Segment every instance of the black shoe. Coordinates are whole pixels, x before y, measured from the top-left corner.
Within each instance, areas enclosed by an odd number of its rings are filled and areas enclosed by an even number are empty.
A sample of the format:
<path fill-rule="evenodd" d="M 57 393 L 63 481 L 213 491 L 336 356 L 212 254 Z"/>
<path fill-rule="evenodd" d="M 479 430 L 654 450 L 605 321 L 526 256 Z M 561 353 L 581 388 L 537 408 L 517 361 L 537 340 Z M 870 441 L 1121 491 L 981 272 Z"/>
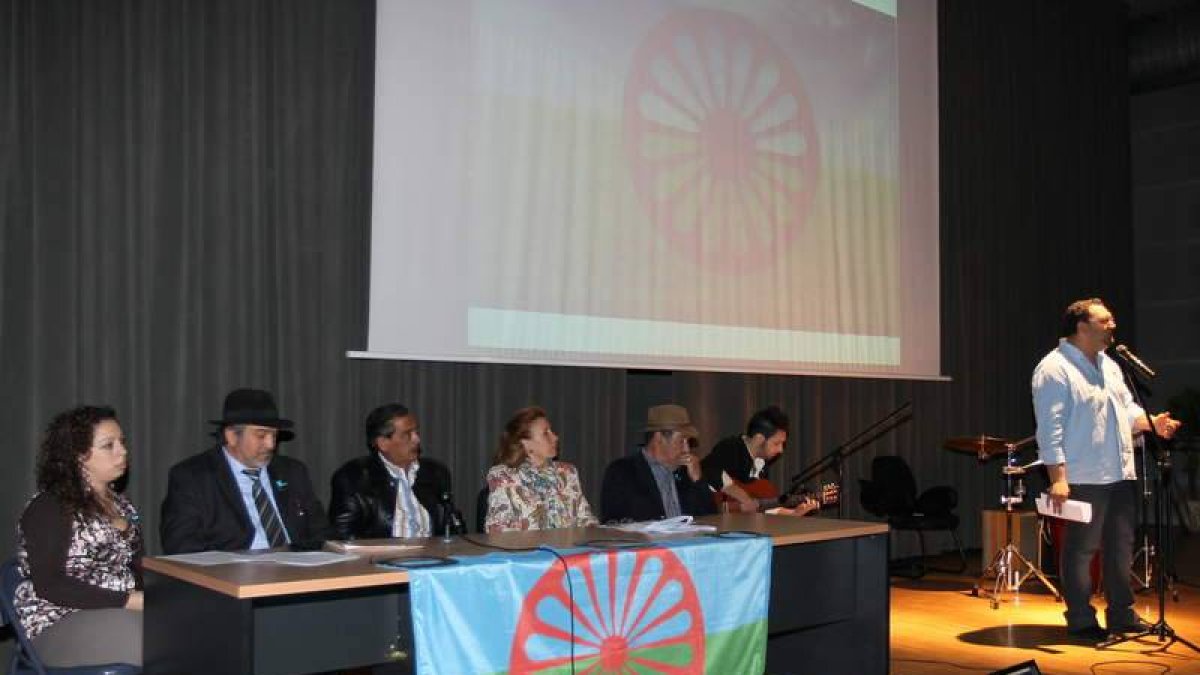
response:
<path fill-rule="evenodd" d="M 1112 627 L 1109 628 L 1109 632 L 1116 634 L 1126 634 L 1149 633 L 1153 628 L 1151 625 L 1139 617 L 1134 620 L 1133 622 Z"/>
<path fill-rule="evenodd" d="M 1109 636 L 1109 632 L 1098 625 L 1093 625 L 1077 629 L 1068 629 L 1068 635 L 1078 640 L 1090 643 L 1098 643 L 1107 640 Z"/>

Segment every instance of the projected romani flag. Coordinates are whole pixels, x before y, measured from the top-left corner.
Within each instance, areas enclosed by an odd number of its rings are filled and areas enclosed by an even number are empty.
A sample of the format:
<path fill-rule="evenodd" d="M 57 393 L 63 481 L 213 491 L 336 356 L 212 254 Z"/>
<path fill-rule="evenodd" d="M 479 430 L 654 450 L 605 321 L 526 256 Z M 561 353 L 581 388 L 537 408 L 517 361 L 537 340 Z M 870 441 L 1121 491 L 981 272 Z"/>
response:
<path fill-rule="evenodd" d="M 771 545 L 770 538 L 686 540 L 655 548 L 566 554 L 570 583 L 562 562 L 548 552 L 491 555 L 465 559 L 453 566 L 411 571 L 411 598 L 418 673 L 448 673 L 572 673 L 586 674 L 645 673 L 683 674 L 762 672 L 764 667 Z"/>
<path fill-rule="evenodd" d="M 531 0 L 518 12 L 511 3 L 481 3 L 473 9 L 469 60 L 471 133 L 463 139 L 468 175 L 462 202 L 469 231 L 470 344 L 490 347 L 643 354 L 659 348 L 688 357 L 895 364 L 896 346 L 874 344 L 899 334 L 896 209 L 898 135 L 894 16 L 847 0 L 808 0 L 798 3 L 671 2 L 573 3 Z M 691 337 L 664 346 L 662 336 L 690 326 L 746 329 L 750 334 L 719 333 L 707 347 Z M 650 344 L 620 320 L 655 322 L 659 344 Z M 575 316 L 595 320 L 583 329 L 543 329 L 543 318 L 562 326 Z"/>

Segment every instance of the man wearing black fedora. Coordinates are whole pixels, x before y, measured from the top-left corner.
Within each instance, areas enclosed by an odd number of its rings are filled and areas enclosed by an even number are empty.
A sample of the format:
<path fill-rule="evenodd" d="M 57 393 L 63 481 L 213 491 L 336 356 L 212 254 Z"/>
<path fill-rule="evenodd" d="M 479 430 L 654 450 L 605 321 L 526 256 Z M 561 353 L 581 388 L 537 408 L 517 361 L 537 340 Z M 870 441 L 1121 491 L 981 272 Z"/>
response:
<path fill-rule="evenodd" d="M 222 419 L 210 421 L 216 426 L 217 446 L 175 464 L 169 471 L 167 495 L 163 502 L 160 532 L 165 554 L 172 554 L 212 550 L 245 550 L 311 543 L 326 537 L 327 523 L 323 509 L 312 488 L 307 469 L 301 461 L 276 454 L 276 442 L 292 438 L 292 421 L 280 417 L 272 394 L 263 390 L 237 389 L 225 396 Z"/>

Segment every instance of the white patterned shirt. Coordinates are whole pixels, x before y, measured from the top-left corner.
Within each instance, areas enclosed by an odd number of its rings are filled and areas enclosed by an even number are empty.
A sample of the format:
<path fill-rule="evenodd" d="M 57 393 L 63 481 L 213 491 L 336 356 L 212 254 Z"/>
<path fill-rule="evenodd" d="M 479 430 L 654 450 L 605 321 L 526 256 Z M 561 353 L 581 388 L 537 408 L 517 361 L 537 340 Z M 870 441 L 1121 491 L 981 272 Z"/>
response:
<path fill-rule="evenodd" d="M 429 513 L 417 499 L 412 489 L 420 466 L 419 461 L 413 461 L 407 469 L 403 469 L 387 460 L 383 455 L 377 455 L 396 484 L 396 497 L 392 528 L 392 537 L 401 538 L 428 537 L 432 534 Z"/>

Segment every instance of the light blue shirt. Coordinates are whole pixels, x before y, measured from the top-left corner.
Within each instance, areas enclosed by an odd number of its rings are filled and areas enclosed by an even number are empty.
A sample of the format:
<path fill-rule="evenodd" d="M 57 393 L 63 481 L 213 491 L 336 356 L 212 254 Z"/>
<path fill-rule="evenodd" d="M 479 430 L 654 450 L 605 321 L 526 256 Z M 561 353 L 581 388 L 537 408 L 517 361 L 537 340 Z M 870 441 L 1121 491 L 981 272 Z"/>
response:
<path fill-rule="evenodd" d="M 1103 352 L 1098 353 L 1096 365 L 1080 350 L 1064 338 L 1056 349 L 1047 354 L 1036 367 L 1032 379 L 1033 404 L 1037 422 L 1037 438 L 1040 458 L 1048 465 L 1067 464 L 1067 481 L 1072 484 L 1105 484 L 1136 479 L 1132 428 L 1135 420 L 1144 415 L 1125 383 L 1119 366 Z"/>
<path fill-rule="evenodd" d="M 231 455 L 227 448 L 223 447 L 223 451 L 254 529 L 254 536 L 249 549 L 264 549 L 270 547 L 265 531 L 258 514 L 258 510 L 253 497 L 253 479 L 241 471 L 252 468 L 243 464 Z M 263 467 L 259 474 L 258 480 L 280 519 L 281 526 L 283 519 L 276 503 L 267 468 Z M 291 542 L 285 525 L 283 529 L 285 538 Z"/>

